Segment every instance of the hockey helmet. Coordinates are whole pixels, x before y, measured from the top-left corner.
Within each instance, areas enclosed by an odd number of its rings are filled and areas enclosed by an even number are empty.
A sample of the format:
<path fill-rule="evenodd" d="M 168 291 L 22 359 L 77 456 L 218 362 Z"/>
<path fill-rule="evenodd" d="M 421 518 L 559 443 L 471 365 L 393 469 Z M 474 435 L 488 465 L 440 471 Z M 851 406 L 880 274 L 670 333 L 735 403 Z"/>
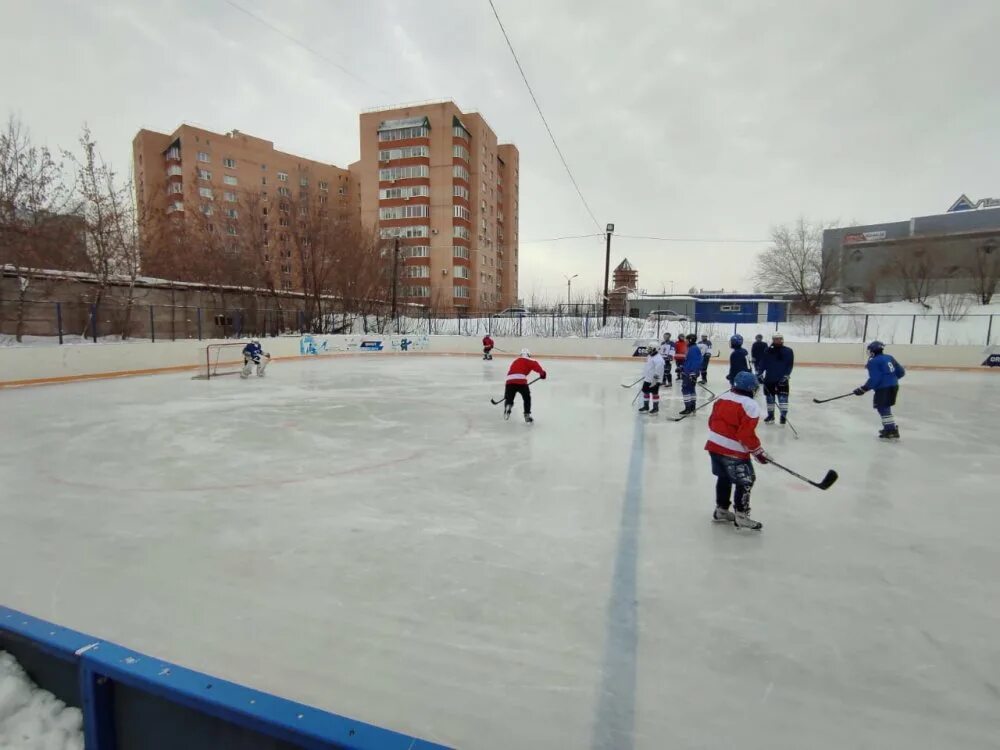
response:
<path fill-rule="evenodd" d="M 732 382 L 733 389 L 745 392 L 752 395 L 756 392 L 759 386 L 759 382 L 757 378 L 753 373 L 747 371 L 743 371 L 736 374 Z"/>
<path fill-rule="evenodd" d="M 694 333 L 690 333 L 685 336 L 686 341 L 690 344 L 695 344 L 697 341 L 697 337 Z"/>
<path fill-rule="evenodd" d="M 528 349 L 526 348 L 522 348 L 520 352 L 520 357 L 530 358 L 530 353 Z"/>
<path fill-rule="evenodd" d="M 736 349 L 742 347 L 744 342 L 742 335 L 738 334 L 734 334 L 730 339 L 730 343 L 732 348 Z"/>
<path fill-rule="evenodd" d="M 772 335 L 771 337 L 772 341 L 779 340 L 783 342 L 784 338 L 783 334 L 779 331 L 775 331 Z"/>
<path fill-rule="evenodd" d="M 884 345 L 882 341 L 874 340 L 867 345 L 867 349 L 871 357 L 884 352 Z"/>
<path fill-rule="evenodd" d="M 761 334 L 757 334 L 755 337 L 755 341 L 762 341 L 763 339 L 763 335 Z"/>

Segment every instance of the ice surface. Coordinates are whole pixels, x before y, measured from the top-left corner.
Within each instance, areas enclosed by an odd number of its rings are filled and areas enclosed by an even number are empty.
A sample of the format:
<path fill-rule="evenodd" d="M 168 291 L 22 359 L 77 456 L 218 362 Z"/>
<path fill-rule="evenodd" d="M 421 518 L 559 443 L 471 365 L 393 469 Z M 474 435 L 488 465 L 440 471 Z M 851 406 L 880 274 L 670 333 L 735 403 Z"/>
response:
<path fill-rule="evenodd" d="M 0 602 L 189 666 L 367 721 L 465 748 L 741 748 L 986 748 L 1000 738 L 1000 544 L 997 378 L 991 373 L 908 372 L 897 409 L 902 441 L 883 445 L 869 396 L 814 406 L 811 397 L 842 394 L 864 381 L 864 371 L 799 367 L 792 378 L 792 419 L 802 439 L 777 426 L 760 428 L 766 447 L 781 461 L 816 480 L 833 467 L 842 478 L 825 494 L 769 467 L 760 467 L 752 505 L 765 530 L 759 534 L 711 524 L 713 482 L 704 450 L 705 416 L 674 423 L 637 417 L 621 384 L 638 378 L 640 363 L 542 360 L 551 377 L 534 387 L 536 424 L 504 420 L 488 400 L 501 394 L 505 359 L 373 356 L 273 364 L 266 379 L 197 381 L 171 375 L 0 392 Z M 677 389 L 663 402 L 668 413 L 681 409 Z M 710 387 L 721 389 L 722 367 L 712 367 Z"/>
<path fill-rule="evenodd" d="M 50 693 L 35 686 L 12 655 L 0 650 L 0 748 L 7 750 L 83 750 L 82 714 L 79 708 L 69 707 Z"/>

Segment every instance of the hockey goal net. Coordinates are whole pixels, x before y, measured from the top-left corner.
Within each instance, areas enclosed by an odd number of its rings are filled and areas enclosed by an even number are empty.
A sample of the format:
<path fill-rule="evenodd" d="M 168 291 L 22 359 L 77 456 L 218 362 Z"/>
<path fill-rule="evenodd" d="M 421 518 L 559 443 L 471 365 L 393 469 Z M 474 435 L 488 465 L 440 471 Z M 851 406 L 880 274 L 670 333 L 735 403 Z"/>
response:
<path fill-rule="evenodd" d="M 203 361 L 200 368 L 199 379 L 209 379 L 225 375 L 237 374 L 241 372 L 244 362 L 242 350 L 246 346 L 245 342 L 235 342 L 233 343 L 224 343 L 210 344 L 206 346 Z"/>

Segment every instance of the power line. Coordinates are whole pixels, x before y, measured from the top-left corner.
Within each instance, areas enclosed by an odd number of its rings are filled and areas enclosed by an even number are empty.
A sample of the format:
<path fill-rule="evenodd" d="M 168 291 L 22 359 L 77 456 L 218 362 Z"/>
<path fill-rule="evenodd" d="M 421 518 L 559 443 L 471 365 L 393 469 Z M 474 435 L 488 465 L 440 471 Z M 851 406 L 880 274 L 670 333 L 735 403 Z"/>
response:
<path fill-rule="evenodd" d="M 488 0 L 501 31 L 531 98 L 556 151 L 569 177 L 585 208 L 599 231 L 604 230 L 591 209 L 582 192 L 568 164 L 542 111 L 538 101 L 529 82 L 495 6 L 493 0 Z"/>
<path fill-rule="evenodd" d="M 769 239 L 734 239 L 684 238 L 666 237 L 638 235 L 614 234 L 615 238 L 639 239 L 646 240 L 666 242 L 709 243 L 727 244 L 736 243 L 761 244 L 773 241 Z"/>
<path fill-rule="evenodd" d="M 338 69 L 361 84 L 387 94 L 388 92 L 364 79 L 335 60 L 325 55 L 293 36 L 242 6 L 232 0 L 222 0 L 228 5 L 253 19 L 279 35 Z"/>
<path fill-rule="evenodd" d="M 539 239 L 529 240 L 523 240 L 518 244 L 539 244 L 558 241 L 576 239 L 599 237 L 603 237 L 605 233 L 595 234 L 588 234 Z"/>

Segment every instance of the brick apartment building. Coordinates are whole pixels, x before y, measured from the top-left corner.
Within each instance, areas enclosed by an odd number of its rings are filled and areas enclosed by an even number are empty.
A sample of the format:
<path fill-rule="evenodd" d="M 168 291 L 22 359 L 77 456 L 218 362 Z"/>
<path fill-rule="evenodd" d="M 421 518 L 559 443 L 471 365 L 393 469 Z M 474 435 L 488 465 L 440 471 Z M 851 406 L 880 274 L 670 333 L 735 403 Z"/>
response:
<path fill-rule="evenodd" d="M 383 240 L 399 239 L 404 263 L 401 300 L 438 309 L 500 310 L 517 304 L 519 156 L 515 145 L 498 143 L 497 136 L 479 113 L 463 113 L 452 101 L 444 101 L 368 111 L 360 115 L 360 160 L 351 166 L 351 171 L 360 181 L 360 211 L 363 224 L 377 229 Z"/>
<path fill-rule="evenodd" d="M 169 242 L 149 242 L 149 235 L 167 236 L 183 227 L 213 232 L 222 243 L 231 242 L 235 250 L 241 234 L 252 231 L 264 254 L 259 260 L 270 268 L 275 289 L 301 290 L 301 274 L 296 253 L 292 251 L 294 217 L 304 202 L 318 210 L 333 210 L 356 215 L 357 190 L 347 169 L 275 150 L 273 142 L 235 131 L 222 134 L 183 124 L 170 134 L 141 129 L 133 141 L 133 165 L 139 212 L 148 218 L 144 243 L 144 274 L 177 278 L 176 262 L 166 255 L 176 251 Z"/>

